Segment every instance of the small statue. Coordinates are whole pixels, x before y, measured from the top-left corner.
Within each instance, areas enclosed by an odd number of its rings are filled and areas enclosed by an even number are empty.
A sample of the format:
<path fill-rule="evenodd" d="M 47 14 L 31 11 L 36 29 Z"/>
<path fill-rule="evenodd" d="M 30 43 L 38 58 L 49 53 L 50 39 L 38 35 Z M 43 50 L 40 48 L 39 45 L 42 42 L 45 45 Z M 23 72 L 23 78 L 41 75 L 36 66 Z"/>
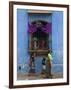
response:
<path fill-rule="evenodd" d="M 46 48 L 45 47 L 45 40 L 42 40 L 41 46 L 42 44 L 42 49 Z"/>
<path fill-rule="evenodd" d="M 29 67 L 30 65 L 30 69 L 29 73 L 35 73 L 35 63 L 34 56 L 31 56 L 30 62 Z"/>
<path fill-rule="evenodd" d="M 34 47 L 34 49 L 37 49 L 38 48 L 38 44 L 37 39 L 35 36 L 33 40 L 35 41 L 33 41 Z"/>

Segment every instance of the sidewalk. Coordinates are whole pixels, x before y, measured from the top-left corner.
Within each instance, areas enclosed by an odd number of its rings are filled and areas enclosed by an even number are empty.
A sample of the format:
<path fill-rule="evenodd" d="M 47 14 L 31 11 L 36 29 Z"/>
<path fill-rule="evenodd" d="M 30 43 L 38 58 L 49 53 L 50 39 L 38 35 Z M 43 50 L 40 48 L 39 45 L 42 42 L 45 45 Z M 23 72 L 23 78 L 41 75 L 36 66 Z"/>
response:
<path fill-rule="evenodd" d="M 45 75 L 39 74 L 37 75 L 37 74 L 33 74 L 31 73 L 31 74 L 24 74 L 23 72 L 22 73 L 19 72 L 17 73 L 17 78 L 18 80 L 37 80 L 37 79 L 49 79 L 49 78 L 46 78 L 46 76 Z M 52 78 L 51 79 L 55 79 L 55 78 L 63 78 L 63 74 L 60 72 L 55 74 L 55 73 L 52 73 Z M 45 78 L 44 78 L 45 77 Z"/>

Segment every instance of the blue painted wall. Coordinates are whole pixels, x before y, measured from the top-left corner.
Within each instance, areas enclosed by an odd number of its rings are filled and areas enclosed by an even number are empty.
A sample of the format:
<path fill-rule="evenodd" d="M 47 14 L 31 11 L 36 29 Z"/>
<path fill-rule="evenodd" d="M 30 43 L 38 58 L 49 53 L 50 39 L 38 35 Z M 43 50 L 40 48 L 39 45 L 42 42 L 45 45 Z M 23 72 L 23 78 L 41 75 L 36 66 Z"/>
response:
<path fill-rule="evenodd" d="M 62 58 L 63 54 L 63 12 L 53 12 L 52 17 L 52 46 L 53 56 L 54 60 L 53 61 L 54 63 L 58 63 L 59 65 L 59 63 L 63 63 L 63 56 Z"/>
<path fill-rule="evenodd" d="M 59 11 L 60 12 L 55 11 L 54 13 L 53 11 L 52 18 L 52 49 L 53 59 L 53 63 L 59 64 L 63 64 L 63 12 Z M 54 66 L 56 67 L 52 67 L 52 71 L 55 72 L 62 72 L 63 70 L 63 66 Z"/>
<path fill-rule="evenodd" d="M 52 17 L 50 17 L 49 15 L 45 15 L 47 16 L 45 17 L 43 14 L 41 18 L 40 15 L 36 15 L 36 17 L 32 16 L 34 15 L 30 16 L 31 18 L 29 19 L 27 12 L 27 10 L 19 9 L 17 11 L 17 28 L 18 34 L 17 32 L 18 38 L 18 42 L 17 40 L 18 46 L 17 45 L 18 50 L 17 53 L 18 51 L 18 65 L 20 65 L 21 63 L 22 69 L 21 71 L 27 73 L 29 70 L 29 64 L 28 66 L 29 62 L 30 58 L 29 60 L 28 45 L 28 37 L 29 39 L 28 34 L 28 24 L 29 20 L 31 21 L 36 19 L 37 21 L 38 17 L 40 17 L 39 20 L 40 18 L 45 20 L 46 19 L 50 22 L 52 21 L 52 49 L 53 53 L 52 51 L 53 59 L 53 63 L 59 63 L 57 64 L 61 63 L 59 64 L 63 63 L 63 14 L 62 12 L 58 12 L 56 11 L 52 13 Z M 41 72 L 42 68 L 42 64 L 41 63 L 42 58 L 41 56 L 39 60 L 39 57 L 37 57 L 37 59 L 35 63 L 36 67 L 36 72 L 38 72 L 36 73 Z M 53 67 L 52 71 L 56 72 L 61 71 L 62 71 L 62 67 L 59 68 L 59 65 L 57 68 L 59 69 L 56 69 L 56 67 Z"/>
<path fill-rule="evenodd" d="M 28 46 L 28 16 L 27 11 L 22 9 L 18 9 L 17 12 L 17 35 L 18 41 L 17 39 L 17 44 L 18 52 L 17 50 L 18 53 L 17 54 L 18 58 L 17 56 L 18 61 L 18 65 L 20 65 L 21 63 L 22 67 L 22 71 L 27 72 L 28 72 L 29 68 L 28 70 L 28 64 L 27 64 L 29 61 Z"/>
<path fill-rule="evenodd" d="M 51 14 L 29 14 L 29 22 L 40 20 L 51 22 L 52 22 L 52 19 Z"/>

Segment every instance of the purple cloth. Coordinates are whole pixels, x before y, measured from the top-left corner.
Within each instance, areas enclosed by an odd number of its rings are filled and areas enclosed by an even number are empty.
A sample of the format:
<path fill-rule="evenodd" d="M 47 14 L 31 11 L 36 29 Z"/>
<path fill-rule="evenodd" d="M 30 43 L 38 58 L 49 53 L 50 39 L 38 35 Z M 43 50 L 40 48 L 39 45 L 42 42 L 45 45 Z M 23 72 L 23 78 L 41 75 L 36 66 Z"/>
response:
<path fill-rule="evenodd" d="M 33 33 L 37 31 L 37 28 L 35 24 L 33 24 L 29 25 L 31 24 L 27 25 L 30 26 L 28 28 L 30 33 Z"/>
<path fill-rule="evenodd" d="M 42 25 L 41 28 L 42 31 L 46 33 L 51 33 L 51 31 L 52 27 L 51 29 L 52 25 L 51 23 L 47 23 L 46 25 Z M 31 24 L 27 25 L 29 26 L 29 32 L 32 33 L 33 33 L 37 31 L 37 27 L 36 24 Z"/>

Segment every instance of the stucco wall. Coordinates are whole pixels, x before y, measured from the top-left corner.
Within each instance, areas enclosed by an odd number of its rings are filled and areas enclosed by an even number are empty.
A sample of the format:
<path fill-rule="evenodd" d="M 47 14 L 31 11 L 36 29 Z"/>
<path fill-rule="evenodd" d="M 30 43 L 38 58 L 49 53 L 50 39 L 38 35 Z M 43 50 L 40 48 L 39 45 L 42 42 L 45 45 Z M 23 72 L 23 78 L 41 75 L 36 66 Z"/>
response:
<path fill-rule="evenodd" d="M 17 50 L 18 53 L 17 54 L 18 58 L 17 56 L 18 61 L 17 59 L 18 63 L 18 65 L 21 65 L 22 69 L 22 71 L 27 72 L 28 72 L 28 62 L 29 58 L 28 53 L 28 30 L 27 32 L 28 28 L 28 24 L 27 21 L 28 23 L 28 18 L 27 11 L 26 10 L 18 9 L 17 12 L 17 35 L 18 39 L 17 42 L 18 46 L 17 44 L 18 52 Z"/>
<path fill-rule="evenodd" d="M 18 34 L 18 65 L 20 65 L 21 63 L 22 67 L 22 71 L 24 72 L 28 72 L 29 70 L 29 65 L 28 67 L 29 61 L 28 46 L 28 24 L 27 24 L 29 21 L 30 19 L 31 21 L 33 20 L 37 20 L 39 16 L 39 19 L 41 19 L 40 15 L 37 14 L 36 16 L 32 15 L 32 17 L 31 15 L 29 20 L 27 12 L 27 11 L 22 9 L 22 10 L 20 9 L 18 10 L 17 11 L 17 23 L 18 21 L 17 25 L 18 27 L 17 26 Z M 53 11 L 52 16 L 51 18 L 49 15 L 42 15 L 42 19 L 47 20 L 50 22 L 52 21 L 52 49 L 53 61 L 52 61 L 53 63 L 62 64 L 63 62 L 63 13 L 61 12 Z M 41 72 L 42 68 L 41 61 L 42 60 L 41 56 L 39 61 L 39 57 L 37 57 L 37 60 L 35 62 L 36 68 L 36 72 Z M 53 67 L 52 71 L 57 72 L 64 70 L 62 68 L 62 65 L 61 67 L 57 66 L 58 67 Z"/>
<path fill-rule="evenodd" d="M 54 67 L 53 66 L 52 71 L 56 72 L 60 72 L 63 71 L 63 65 L 60 65 L 61 64 L 63 64 L 63 12 L 59 11 L 54 11 L 52 15 L 52 51 L 53 59 L 53 63 L 58 64 L 60 64 L 59 65 Z"/>

